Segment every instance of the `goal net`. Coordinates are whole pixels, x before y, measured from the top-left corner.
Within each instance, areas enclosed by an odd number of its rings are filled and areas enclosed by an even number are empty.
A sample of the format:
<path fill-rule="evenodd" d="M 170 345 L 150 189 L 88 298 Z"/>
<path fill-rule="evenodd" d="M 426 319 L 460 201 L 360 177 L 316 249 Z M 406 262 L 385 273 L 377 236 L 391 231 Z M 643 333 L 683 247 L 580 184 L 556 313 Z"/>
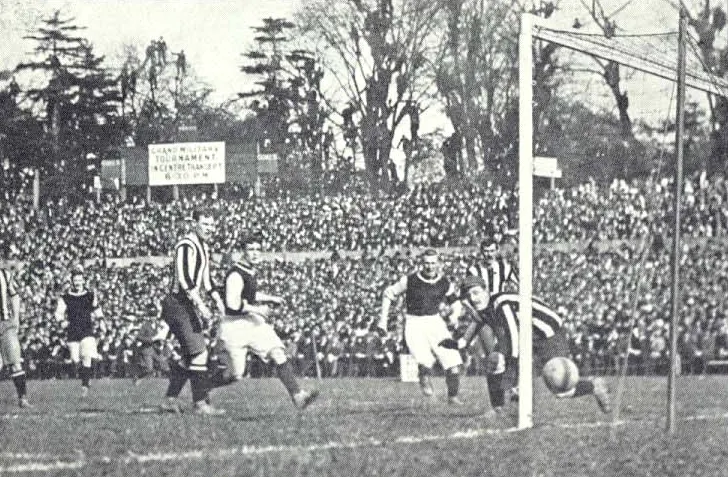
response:
<path fill-rule="evenodd" d="M 675 236 L 669 228 L 673 205 L 676 146 L 676 84 L 678 77 L 678 16 L 676 11 L 674 31 L 658 34 L 605 35 L 576 29 L 557 28 L 536 15 L 522 15 L 519 50 L 519 251 L 521 332 L 519 338 L 519 428 L 527 428 L 533 425 L 532 352 L 532 297 L 551 287 L 550 297 L 562 303 L 573 333 L 588 320 L 616 327 L 621 316 L 621 328 L 614 332 L 613 343 L 621 363 L 629 363 L 630 353 L 651 351 L 634 349 L 633 330 L 660 326 L 667 335 L 671 309 L 659 306 L 670 302 L 669 249 L 659 238 Z M 558 45 L 559 57 L 573 72 L 559 85 L 572 97 L 580 97 L 581 108 L 560 102 L 560 118 L 573 113 L 571 134 L 548 123 L 543 111 L 534 112 L 534 85 L 538 89 L 538 78 L 534 76 L 535 53 L 546 44 Z M 555 156 L 564 162 L 564 181 L 570 174 L 585 173 L 576 166 L 579 161 L 597 171 L 614 154 L 625 154 L 623 174 L 613 175 L 609 184 L 604 176 L 579 187 L 577 195 L 565 198 L 557 193 L 534 193 L 534 156 Z M 716 97 L 728 94 L 728 82 L 711 73 L 696 41 L 688 32 L 685 44 L 685 84 L 689 89 L 692 127 L 697 129 L 700 114 L 713 108 Z M 565 230 L 534 233 L 533 220 L 550 214 L 550 223 L 560 223 L 553 218 L 563 211 L 548 209 L 567 202 L 583 215 L 560 217 Z M 598 111 L 610 110 L 614 125 L 625 119 L 614 111 L 629 113 L 632 127 L 611 140 L 599 127 Z M 639 101 L 614 106 L 615 101 L 629 101 L 618 85 L 628 80 L 632 91 L 639 90 Z M 549 285 L 538 281 L 545 276 L 537 267 L 550 267 L 551 278 L 561 270 L 565 275 Z M 541 253 L 548 247 L 541 242 L 565 242 L 562 252 Z M 570 222 L 579 222 L 582 230 L 592 231 L 578 236 L 568 231 Z M 694 192 L 707 181 L 704 170 L 697 182 L 689 184 Z M 694 233 L 703 237 L 715 234 L 715 223 L 704 230 Z M 644 170 L 626 161 L 635 161 L 635 155 L 643 155 Z M 595 261 L 590 265 L 557 263 L 561 260 Z M 691 151 L 696 156 L 710 148 L 694 147 Z M 707 158 L 692 158 L 692 163 L 706 163 Z M 581 297 L 576 291 L 592 287 Z M 586 269 L 589 276 L 577 276 Z M 539 210 L 534 216 L 534 203 Z"/>

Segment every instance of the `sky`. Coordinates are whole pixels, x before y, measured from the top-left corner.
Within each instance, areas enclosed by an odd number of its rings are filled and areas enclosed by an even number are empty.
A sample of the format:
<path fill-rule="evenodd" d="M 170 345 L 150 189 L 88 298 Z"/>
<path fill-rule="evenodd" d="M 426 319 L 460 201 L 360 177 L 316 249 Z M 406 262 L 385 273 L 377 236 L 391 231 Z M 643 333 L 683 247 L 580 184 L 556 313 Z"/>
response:
<path fill-rule="evenodd" d="M 0 0 L 0 38 L 2 42 L 0 49 L 0 68 L 12 68 L 32 50 L 33 42 L 21 39 L 32 27 L 33 22 L 41 13 L 45 18 L 56 9 L 60 9 L 65 17 L 74 17 L 77 25 L 86 27 L 82 34 L 92 42 L 97 54 L 105 55 L 112 64 L 119 62 L 125 44 L 136 44 L 141 51 L 153 40 L 163 37 L 172 52 L 185 51 L 186 58 L 199 77 L 216 89 L 215 99 L 222 101 L 245 89 L 241 84 L 245 78 L 238 68 L 244 63 L 240 55 L 253 46 L 254 32 L 251 27 L 260 25 L 265 17 L 290 17 L 300 0 L 176 0 L 110 0 L 64 1 L 58 0 L 17 2 L 13 0 Z"/>
<path fill-rule="evenodd" d="M 238 70 L 244 60 L 240 55 L 253 46 L 254 31 L 250 27 L 260 25 L 264 17 L 291 17 L 304 0 L 25 0 L 0 0 L 0 69 L 11 69 L 28 56 L 34 43 L 21 38 L 37 24 L 37 19 L 59 9 L 86 29 L 83 33 L 94 45 L 97 54 L 105 55 L 112 65 L 119 65 L 124 44 L 137 44 L 141 51 L 153 40 L 163 36 L 171 52 L 184 51 L 197 76 L 215 89 L 213 99 L 222 102 L 245 89 L 245 76 Z M 616 17 L 621 33 L 645 33 L 677 30 L 678 15 L 670 0 L 600 0 L 607 13 L 621 9 Z M 671 95 L 672 85 L 668 82 L 654 82 L 637 73 L 628 80 L 627 87 L 630 93 L 630 107 L 636 116 L 665 115 L 666 104 L 665 97 Z M 586 29 L 595 27 L 588 19 L 584 4 L 590 4 L 592 0 L 557 0 L 559 8 L 552 18 L 556 25 L 569 27 L 577 17 Z M 586 97 L 609 104 L 612 99 L 602 80 L 593 75 L 578 86 Z M 432 129 L 448 125 L 446 121 L 423 117 L 423 132 L 427 132 L 427 123 Z M 687 0 L 695 8 L 703 0 Z M 432 111 L 432 115 L 443 115 L 438 111 Z"/>

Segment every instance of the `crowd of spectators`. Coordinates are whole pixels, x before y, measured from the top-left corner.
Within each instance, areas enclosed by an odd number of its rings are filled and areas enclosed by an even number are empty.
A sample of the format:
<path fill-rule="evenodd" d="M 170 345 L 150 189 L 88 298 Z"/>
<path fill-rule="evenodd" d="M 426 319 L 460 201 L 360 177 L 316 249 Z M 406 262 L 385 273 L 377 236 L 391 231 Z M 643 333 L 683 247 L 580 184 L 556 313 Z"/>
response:
<path fill-rule="evenodd" d="M 106 195 L 103 201 L 72 204 L 64 199 L 48 203 L 35 212 L 29 200 L 18 197 L 11 201 L 3 201 L 0 211 L 0 258 L 26 260 L 34 258 L 44 261 L 166 255 L 193 208 L 203 202 L 219 210 L 221 225 L 213 240 L 215 249 L 227 249 L 238 240 L 241 232 L 252 228 L 262 230 L 266 249 L 278 251 L 349 251 L 376 248 L 425 246 L 446 247 L 474 245 L 485 228 L 496 231 L 514 230 L 517 226 L 517 192 L 492 183 L 465 182 L 417 186 L 407 191 L 371 191 L 365 187 L 351 186 L 334 193 L 314 192 L 305 195 L 279 190 L 273 193 L 255 195 L 246 190 L 221 197 L 205 194 L 170 202 L 149 202 L 137 196 L 126 202 Z M 576 187 L 549 189 L 537 201 L 534 213 L 534 240 L 538 243 L 570 242 L 576 240 L 632 239 L 643 236 L 648 229 L 664 235 L 672 224 L 673 190 L 671 179 L 659 181 L 637 180 L 628 183 L 619 179 L 608 185 L 587 182 Z M 728 225 L 728 189 L 723 178 L 696 177 L 686 181 L 683 231 L 693 237 L 712 237 L 722 234 Z"/>
<path fill-rule="evenodd" d="M 279 190 L 274 194 L 239 194 L 237 198 L 201 197 L 169 203 L 148 203 L 137 198 L 124 203 L 116 199 L 74 205 L 60 201 L 35 209 L 21 195 L 5 202 L 0 212 L 0 258 L 22 261 L 18 274 L 24 306 L 20 337 L 31 375 L 48 378 L 72 374 L 60 324 L 53 319 L 54 306 L 67 281 L 71 264 L 91 259 L 85 270 L 90 283 L 99 293 L 106 318 L 100 325 L 97 373 L 107 377 L 133 375 L 138 330 L 144 321 L 157 319 L 169 276 L 167 267 L 148 263 L 116 266 L 106 258 L 166 255 L 194 206 L 202 202 L 220 210 L 221 220 L 212 248 L 221 252 L 234 247 L 243 232 L 252 228 L 263 232 L 268 250 L 335 251 L 323 259 L 266 262 L 261 271 L 262 286 L 288 299 L 273 319 L 300 373 L 328 376 L 365 376 L 397 373 L 402 345 L 402 319 L 393 317 L 388 337 L 382 338 L 369 330 L 378 313 L 383 287 L 416 266 L 409 246 L 455 247 L 477 244 L 484 232 L 512 230 L 517 222 L 517 193 L 497 186 L 468 182 L 417 187 L 410 192 L 371 192 L 365 187 L 354 187 L 335 194 L 316 193 L 302 196 Z M 535 292 L 564 315 L 575 357 L 585 372 L 614 373 L 626 356 L 636 373 L 663 372 L 667 362 L 669 298 L 669 253 L 653 246 L 643 264 L 638 238 L 664 236 L 673 219 L 671 181 L 615 181 L 607 186 L 589 182 L 573 188 L 548 190 L 535 205 L 534 242 L 571 244 L 539 251 L 535 264 Z M 719 243 L 706 242 L 685 249 L 682 321 L 678 330 L 681 361 L 685 372 L 703 372 L 708 359 L 728 357 L 728 257 Z M 728 223 L 728 193 L 724 180 L 696 177 L 686 182 L 684 228 L 689 237 L 718 237 Z M 445 255 L 445 272 L 459 280 L 473 255 L 452 250 Z M 483 373 L 484 357 L 477 345 L 468 355 L 468 372 Z M 602 248 L 573 246 L 581 240 L 591 242 L 614 239 L 629 240 L 620 247 Z M 249 372 L 254 375 L 269 372 L 261 363 L 252 360 Z M 393 248 L 403 251 L 383 254 L 367 252 Z M 159 353 L 172 353 L 162 345 Z M 354 258 L 343 251 L 359 252 Z"/>
<path fill-rule="evenodd" d="M 261 287 L 286 298 L 286 304 L 271 317 L 300 374 L 325 377 L 397 375 L 399 365 L 398 355 L 403 351 L 401 314 L 392 314 L 388 335 L 382 338 L 370 328 L 378 317 L 383 287 L 416 266 L 415 257 L 407 253 L 366 258 L 330 257 L 299 261 L 264 261 L 260 271 Z M 669 298 L 668 259 L 660 255 L 646 260 L 643 268 L 634 266 L 638 259 L 635 249 L 626 245 L 615 251 L 542 251 L 535 261 L 535 293 L 556 308 L 564 318 L 574 355 L 584 373 L 616 373 L 630 342 L 631 373 L 664 373 L 667 363 Z M 135 351 L 140 345 L 137 335 L 144 321 L 158 319 L 161 300 L 167 288 L 168 266 L 136 264 L 126 267 L 107 267 L 100 264 L 86 268 L 91 286 L 98 291 L 105 318 L 99 325 L 99 357 L 96 370 L 99 376 L 133 376 Z M 728 358 L 728 255 L 716 244 L 688 247 L 684 264 L 682 321 L 678 330 L 680 352 L 685 372 L 703 372 L 707 360 Z M 21 339 L 31 376 L 60 377 L 72 374 L 60 324 L 53 317 L 56 300 L 68 279 L 68 270 L 27 266 L 18 273 L 24 305 Z M 457 280 L 462 277 L 473 256 L 459 252 L 444 253 L 445 272 Z M 467 355 L 468 373 L 481 374 L 484 369 L 485 356 L 477 344 Z M 265 375 L 271 370 L 253 358 L 248 371 L 252 375 Z M 158 352 L 171 353 L 162 343 Z M 635 316 L 634 327 L 628 326 L 633 312 Z"/>

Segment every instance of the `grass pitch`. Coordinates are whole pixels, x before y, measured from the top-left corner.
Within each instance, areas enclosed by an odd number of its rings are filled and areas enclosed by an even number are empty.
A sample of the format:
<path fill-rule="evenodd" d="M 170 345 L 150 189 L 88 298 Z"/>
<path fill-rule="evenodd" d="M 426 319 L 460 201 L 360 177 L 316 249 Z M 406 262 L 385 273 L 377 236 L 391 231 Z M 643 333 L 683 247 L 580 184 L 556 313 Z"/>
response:
<path fill-rule="evenodd" d="M 0 382 L 0 475 L 119 476 L 139 475 L 182 476 L 192 475 L 227 476 L 470 476 L 643 476 L 728 475 L 728 377 L 710 376 L 703 379 L 682 376 L 678 382 L 678 432 L 672 437 L 664 433 L 665 378 L 629 378 L 620 423 L 616 424 L 616 440 L 610 440 L 611 417 L 600 414 L 591 396 L 574 400 L 556 400 L 540 384 L 536 387 L 535 428 L 525 431 L 513 431 L 506 422 L 482 415 L 488 410 L 484 378 L 465 378 L 461 394 L 467 405 L 453 408 L 446 403 L 444 385 L 440 380 L 433 399 L 421 396 L 417 385 L 386 379 L 357 379 L 301 381 L 305 387 L 317 387 L 323 392 L 318 402 L 302 413 L 293 408 L 281 384 L 275 379 L 247 380 L 213 393 L 214 403 L 228 410 L 226 416 L 164 415 L 156 411 L 166 384 L 163 380 L 149 380 L 136 387 L 126 380 L 95 380 L 89 397 L 81 399 L 78 381 L 31 381 L 28 386 L 34 409 L 17 409 L 11 382 Z"/>

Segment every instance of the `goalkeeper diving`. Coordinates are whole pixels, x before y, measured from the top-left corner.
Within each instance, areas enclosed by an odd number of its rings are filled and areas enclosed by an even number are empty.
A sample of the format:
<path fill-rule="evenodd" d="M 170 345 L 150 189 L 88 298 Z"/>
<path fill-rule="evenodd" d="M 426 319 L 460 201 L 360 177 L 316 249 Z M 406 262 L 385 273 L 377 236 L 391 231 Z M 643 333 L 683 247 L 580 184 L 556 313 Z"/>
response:
<path fill-rule="evenodd" d="M 498 293 L 491 295 L 483 278 L 468 275 L 463 281 L 460 288 L 463 310 L 469 317 L 470 321 L 460 336 L 441 342 L 442 346 L 460 350 L 468 348 L 475 337 L 479 334 L 492 337 L 484 343 L 487 360 L 486 364 L 488 388 L 491 405 L 494 413 L 504 413 L 506 409 L 506 394 L 510 392 L 509 401 L 517 401 L 517 391 L 520 317 L 518 311 L 519 295 L 511 293 Z M 562 325 L 563 319 L 538 299 L 533 299 L 533 358 L 549 390 L 558 398 L 572 398 L 593 395 L 601 411 L 607 413 L 611 410 L 609 390 L 602 378 L 583 378 L 579 376 L 578 368 L 571 358 L 567 339 Z M 489 333 L 480 333 L 487 326 Z"/>

